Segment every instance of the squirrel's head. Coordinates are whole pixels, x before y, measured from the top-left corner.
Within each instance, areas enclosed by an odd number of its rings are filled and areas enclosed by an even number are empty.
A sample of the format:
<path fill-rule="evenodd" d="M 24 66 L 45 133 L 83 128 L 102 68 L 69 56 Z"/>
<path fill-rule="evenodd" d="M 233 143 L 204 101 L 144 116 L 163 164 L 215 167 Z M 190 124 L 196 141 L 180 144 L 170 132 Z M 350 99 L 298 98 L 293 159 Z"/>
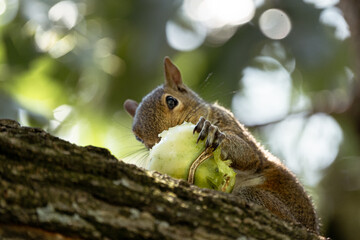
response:
<path fill-rule="evenodd" d="M 124 104 L 125 109 L 134 119 L 132 129 L 137 139 L 142 142 L 148 148 L 152 148 L 160 139 L 158 134 L 167 129 L 180 124 L 186 121 L 195 123 L 199 118 L 192 115 L 205 103 L 189 88 L 183 84 L 181 75 L 179 70 L 171 61 L 167 56 L 164 60 L 165 83 L 155 89 L 142 99 L 140 104 L 133 100 L 126 100 Z"/>

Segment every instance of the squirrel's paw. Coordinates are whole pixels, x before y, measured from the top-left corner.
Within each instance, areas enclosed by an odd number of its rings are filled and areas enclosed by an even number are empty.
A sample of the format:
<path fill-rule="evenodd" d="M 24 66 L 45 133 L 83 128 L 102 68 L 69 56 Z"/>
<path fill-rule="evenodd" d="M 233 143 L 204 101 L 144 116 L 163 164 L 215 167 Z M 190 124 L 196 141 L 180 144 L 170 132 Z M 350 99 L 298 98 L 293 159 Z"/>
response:
<path fill-rule="evenodd" d="M 203 117 L 200 117 L 200 118 L 193 131 L 194 133 L 198 131 L 199 135 L 197 141 L 206 139 L 205 148 L 211 147 L 214 151 L 216 149 L 225 137 L 225 134 L 220 131 L 217 126 L 214 125 L 210 123 L 211 122 L 207 120 Z"/>

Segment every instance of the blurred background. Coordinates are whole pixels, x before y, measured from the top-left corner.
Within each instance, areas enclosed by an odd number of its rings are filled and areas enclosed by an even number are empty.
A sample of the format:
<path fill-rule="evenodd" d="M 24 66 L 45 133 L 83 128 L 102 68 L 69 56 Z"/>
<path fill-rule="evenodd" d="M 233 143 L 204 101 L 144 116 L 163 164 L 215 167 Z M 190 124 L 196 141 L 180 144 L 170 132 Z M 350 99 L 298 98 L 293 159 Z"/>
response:
<path fill-rule="evenodd" d="M 351 33 L 342 11 L 337 7 L 339 0 L 180 0 L 101 0 L 0 0 L 0 118 L 15 119 L 23 125 L 43 128 L 52 134 L 79 145 L 93 145 L 107 148 L 119 159 L 130 159 L 146 154 L 131 132 L 132 119 L 123 109 L 123 103 L 128 97 L 138 101 L 150 91 L 163 82 L 163 58 L 169 55 L 182 72 L 184 82 L 208 101 L 216 101 L 233 111 L 237 118 L 248 127 L 255 136 L 293 171 L 306 186 L 313 199 L 321 217 L 323 235 L 336 239 L 358 239 L 360 235 L 360 134 L 359 123 L 353 113 L 360 109 L 356 88 L 359 84 L 355 74 L 355 50 L 351 42 Z"/>

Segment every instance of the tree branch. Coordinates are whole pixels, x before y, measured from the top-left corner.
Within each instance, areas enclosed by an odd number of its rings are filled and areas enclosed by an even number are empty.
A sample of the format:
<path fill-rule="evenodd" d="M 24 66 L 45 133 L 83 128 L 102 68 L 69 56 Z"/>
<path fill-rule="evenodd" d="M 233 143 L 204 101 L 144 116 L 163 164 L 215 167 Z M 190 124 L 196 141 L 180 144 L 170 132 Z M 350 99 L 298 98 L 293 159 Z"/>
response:
<path fill-rule="evenodd" d="M 52 136 L 41 129 L 22 127 L 12 120 L 0 120 L 0 236 L 5 239 L 177 239 L 321 239 L 316 234 L 309 232 L 304 228 L 283 221 L 272 215 L 266 210 L 256 205 L 246 204 L 233 195 L 200 188 L 158 173 L 151 173 L 117 160 L 108 150 L 91 146 L 80 147 Z"/>

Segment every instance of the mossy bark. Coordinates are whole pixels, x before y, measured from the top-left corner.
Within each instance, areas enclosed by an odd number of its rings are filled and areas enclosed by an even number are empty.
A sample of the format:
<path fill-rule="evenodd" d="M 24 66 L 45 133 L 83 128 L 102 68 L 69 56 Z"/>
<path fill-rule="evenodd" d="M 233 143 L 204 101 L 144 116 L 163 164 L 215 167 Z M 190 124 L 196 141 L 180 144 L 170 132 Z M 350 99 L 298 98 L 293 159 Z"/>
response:
<path fill-rule="evenodd" d="M 299 226 L 278 219 L 259 206 L 246 204 L 233 195 L 200 188 L 158 173 L 151 173 L 117 160 L 108 150 L 91 146 L 80 147 L 53 136 L 40 129 L 22 127 L 12 120 L 0 120 L 0 239 L 182 239 L 320 239 L 320 237 Z"/>

